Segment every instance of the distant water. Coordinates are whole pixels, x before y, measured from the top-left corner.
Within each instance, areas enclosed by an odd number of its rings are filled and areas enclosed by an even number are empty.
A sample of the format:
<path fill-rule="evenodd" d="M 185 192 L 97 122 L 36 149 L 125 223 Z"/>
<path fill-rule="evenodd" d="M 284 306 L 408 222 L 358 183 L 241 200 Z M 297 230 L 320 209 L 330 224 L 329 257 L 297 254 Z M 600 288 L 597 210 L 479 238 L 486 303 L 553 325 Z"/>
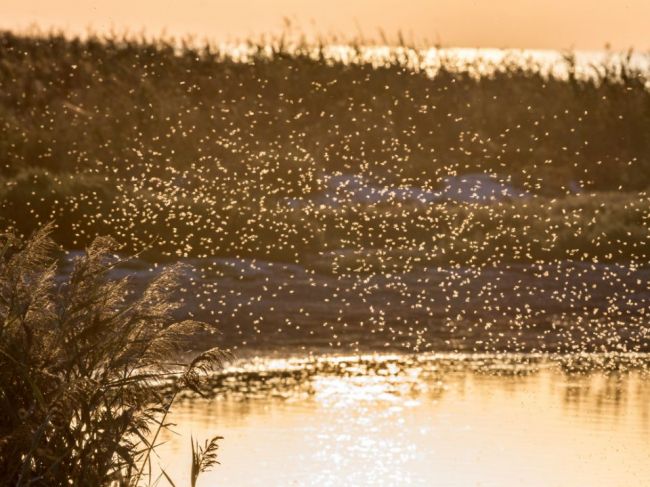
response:
<path fill-rule="evenodd" d="M 297 45 L 294 49 L 313 55 L 318 60 L 322 54 L 327 61 L 347 63 L 368 63 L 378 67 L 397 61 L 408 67 L 435 75 L 443 66 L 451 71 L 468 72 L 476 76 L 489 75 L 508 66 L 539 71 L 546 75 L 566 79 L 572 65 L 576 78 L 587 79 L 593 77 L 597 71 L 607 67 L 614 75 L 620 75 L 622 67 L 632 68 L 646 74 L 650 73 L 650 54 L 643 52 L 630 52 L 599 50 L 585 50 L 569 51 L 530 49 L 462 48 L 435 48 L 418 49 L 405 47 L 379 46 L 354 46 L 347 44 L 324 46 L 321 52 L 319 47 L 308 48 Z M 233 59 L 247 62 L 259 47 L 246 43 L 223 43 L 218 47 Z M 273 52 L 273 46 L 269 45 L 264 48 L 270 57 Z"/>
<path fill-rule="evenodd" d="M 215 325 L 215 334 L 196 337 L 197 348 L 213 346 L 234 350 L 238 357 L 273 354 L 284 357 L 297 353 L 346 353 L 434 351 L 443 352 L 540 352 L 650 351 L 645 311 L 650 305 L 650 268 L 633 265 L 562 261 L 534 264 L 504 263 L 490 266 L 462 267 L 413 266 L 408 270 L 367 273 L 348 272 L 337 275 L 324 271 L 328 261 L 325 255 L 322 264 L 315 258 L 309 266 L 252 259 L 217 258 L 182 260 L 189 268 L 190 285 L 180 295 L 185 304 L 179 315 L 181 319 L 187 316 Z M 162 268 L 134 259 L 128 265 L 113 270 L 110 277 L 119 278 L 128 276 L 134 289 L 141 289 Z M 62 276 L 71 271 L 71 259 L 78 253 L 70 253 L 62 268 Z M 345 250 L 336 255 L 346 258 Z"/>
<path fill-rule="evenodd" d="M 217 433 L 224 436 L 220 451 L 221 465 L 203 477 L 199 485 L 238 486 L 477 486 L 650 486 L 650 384 L 642 368 L 627 369 L 605 357 L 560 363 L 525 357 L 455 356 L 440 358 L 388 357 L 252 362 L 220 382 L 215 399 L 186 399 L 177 404 L 171 419 L 178 435 L 165 434 L 166 443 L 160 450 L 160 462 L 178 485 L 188 485 L 190 434 L 201 440 Z"/>

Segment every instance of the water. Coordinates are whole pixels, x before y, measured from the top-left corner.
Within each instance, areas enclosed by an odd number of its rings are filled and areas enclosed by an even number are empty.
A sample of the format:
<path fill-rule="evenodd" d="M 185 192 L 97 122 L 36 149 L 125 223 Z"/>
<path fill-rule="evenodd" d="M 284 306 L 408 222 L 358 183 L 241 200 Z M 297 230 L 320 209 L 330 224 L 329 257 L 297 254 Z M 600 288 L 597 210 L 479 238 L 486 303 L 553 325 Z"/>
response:
<path fill-rule="evenodd" d="M 201 440 L 217 433 L 224 436 L 219 453 L 221 465 L 202 476 L 199 485 L 240 486 L 378 486 L 382 485 L 491 486 L 618 486 L 647 485 L 650 481 L 650 384 L 641 370 L 605 370 L 590 363 L 587 372 L 539 359 L 451 356 L 444 358 L 383 357 L 364 359 L 343 358 L 317 361 L 261 361 L 243 368 L 221 381 L 215 398 L 181 400 L 173 410 L 174 434 L 165 433 L 159 461 L 178 485 L 189 485 L 190 435 Z"/>

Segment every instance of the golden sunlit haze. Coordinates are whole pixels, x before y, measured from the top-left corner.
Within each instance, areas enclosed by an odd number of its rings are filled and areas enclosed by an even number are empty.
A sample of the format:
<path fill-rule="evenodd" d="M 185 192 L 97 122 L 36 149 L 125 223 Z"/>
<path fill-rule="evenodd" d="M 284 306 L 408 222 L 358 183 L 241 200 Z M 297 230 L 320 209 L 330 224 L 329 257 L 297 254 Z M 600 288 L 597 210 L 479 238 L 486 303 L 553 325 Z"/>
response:
<path fill-rule="evenodd" d="M 619 2 L 599 0 L 550 0 L 546 1 L 522 0 L 477 1 L 473 0 L 408 0 L 332 0 L 328 1 L 280 0 L 248 0 L 244 2 L 221 0 L 188 0 L 181 2 L 173 0 L 115 0 L 111 1 L 61 0 L 55 2 L 39 0 L 4 0 L 0 20 L 0 27 L 17 29 L 35 24 L 42 28 L 63 28 L 76 33 L 83 33 L 89 28 L 101 31 L 117 30 L 144 31 L 153 35 L 163 32 L 179 36 L 189 34 L 221 41 L 228 41 L 266 34 L 275 29 L 281 29 L 285 18 L 289 18 L 309 35 L 334 33 L 347 38 L 361 34 L 367 38 L 379 39 L 378 28 L 383 29 L 389 37 L 395 38 L 398 30 L 403 30 L 405 37 L 446 46 L 511 48 L 600 49 L 608 42 L 615 49 L 634 48 L 641 51 L 650 48 L 650 40 L 647 34 L 647 20 L 650 16 L 650 2 L 643 0 Z"/>

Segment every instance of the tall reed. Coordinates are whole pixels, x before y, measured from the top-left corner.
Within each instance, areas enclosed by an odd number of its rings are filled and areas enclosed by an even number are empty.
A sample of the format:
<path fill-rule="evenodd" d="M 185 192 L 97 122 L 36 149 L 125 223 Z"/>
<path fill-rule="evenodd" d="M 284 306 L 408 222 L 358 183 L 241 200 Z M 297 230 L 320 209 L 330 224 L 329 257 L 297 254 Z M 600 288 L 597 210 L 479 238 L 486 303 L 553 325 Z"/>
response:
<path fill-rule="evenodd" d="M 141 294 L 132 296 L 127 279 L 110 279 L 108 273 L 119 261 L 111 254 L 116 244 L 111 238 L 97 238 L 75 262 L 72 272 L 62 281 L 56 277 L 56 263 L 53 257 L 54 245 L 50 238 L 51 226 L 45 226 L 24 243 L 11 234 L 3 234 L 0 255 L 0 485 L 136 485 L 146 479 L 151 470 L 151 454 L 160 430 L 169 427 L 165 418 L 174 399 L 181 390 L 201 391 L 203 374 L 220 364 L 222 354 L 214 348 L 198 354 L 187 365 L 179 364 L 176 358 L 185 348 L 188 337 L 207 326 L 199 322 L 174 320 L 173 314 L 180 305 L 173 297 L 184 271 L 179 267 L 170 267 L 159 274 Z"/>

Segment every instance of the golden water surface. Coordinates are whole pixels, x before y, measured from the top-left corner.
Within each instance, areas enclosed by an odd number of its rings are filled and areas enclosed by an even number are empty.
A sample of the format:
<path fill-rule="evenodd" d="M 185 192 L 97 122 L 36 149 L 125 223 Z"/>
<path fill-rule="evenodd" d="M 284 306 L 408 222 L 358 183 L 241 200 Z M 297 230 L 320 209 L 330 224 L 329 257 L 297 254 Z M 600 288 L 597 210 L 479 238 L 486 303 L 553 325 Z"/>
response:
<path fill-rule="evenodd" d="M 256 392 L 220 395 L 213 399 L 194 399 L 177 402 L 172 419 L 177 434 L 165 434 L 158 461 L 178 485 L 189 485 L 190 435 L 201 440 L 217 433 L 225 437 L 219 451 L 221 464 L 202 476 L 198 485 L 239 486 L 391 486 L 414 485 L 456 486 L 650 486 L 650 383 L 641 372 L 568 374 L 553 366 L 540 366 L 525 373 L 493 373 L 459 368 L 446 372 L 413 364 L 406 367 L 389 365 L 378 370 L 341 374 L 316 374 L 300 386 Z"/>

